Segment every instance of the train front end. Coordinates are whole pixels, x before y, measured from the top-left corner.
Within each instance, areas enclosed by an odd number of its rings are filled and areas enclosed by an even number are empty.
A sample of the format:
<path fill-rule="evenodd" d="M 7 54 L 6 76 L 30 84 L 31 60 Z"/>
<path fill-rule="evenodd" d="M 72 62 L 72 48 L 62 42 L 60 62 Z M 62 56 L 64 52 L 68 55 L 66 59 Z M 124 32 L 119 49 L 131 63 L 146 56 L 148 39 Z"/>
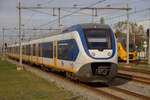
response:
<path fill-rule="evenodd" d="M 80 38 L 82 46 L 81 48 L 80 46 L 80 52 L 79 54 L 80 56 L 76 62 L 82 66 L 79 68 L 79 70 L 76 75 L 78 76 L 81 81 L 90 82 L 105 82 L 105 83 L 109 82 L 113 79 L 114 79 L 117 73 L 117 62 L 118 64 L 117 55 L 117 49 L 116 40 L 114 34 L 111 29 L 108 25 L 96 24 L 82 24 L 78 26 L 78 31 Z"/>
<path fill-rule="evenodd" d="M 127 55 L 126 48 L 127 44 L 126 43 L 126 39 L 125 38 L 121 38 L 120 40 L 119 38 L 117 45 L 118 43 L 118 57 L 120 61 L 126 61 L 127 59 Z M 133 40 L 129 39 L 129 61 L 136 61 L 136 46 Z"/>

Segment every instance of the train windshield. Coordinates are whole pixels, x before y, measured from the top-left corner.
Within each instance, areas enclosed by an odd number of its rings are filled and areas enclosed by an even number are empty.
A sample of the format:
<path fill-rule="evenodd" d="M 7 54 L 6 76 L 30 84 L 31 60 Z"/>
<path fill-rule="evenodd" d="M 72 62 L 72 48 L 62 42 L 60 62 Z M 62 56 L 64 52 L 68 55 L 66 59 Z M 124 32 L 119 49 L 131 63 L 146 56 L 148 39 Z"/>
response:
<path fill-rule="evenodd" d="M 134 40 L 129 39 L 129 51 L 132 52 L 136 50 L 136 47 L 134 42 L 132 41 Z M 123 46 L 126 51 L 126 39 L 123 40 L 124 45 Z"/>
<path fill-rule="evenodd" d="M 88 48 L 89 49 L 96 49 L 101 50 L 108 49 L 112 49 L 112 37 L 111 39 L 112 35 L 112 31 L 108 29 L 84 29 L 84 33 L 86 40 Z"/>

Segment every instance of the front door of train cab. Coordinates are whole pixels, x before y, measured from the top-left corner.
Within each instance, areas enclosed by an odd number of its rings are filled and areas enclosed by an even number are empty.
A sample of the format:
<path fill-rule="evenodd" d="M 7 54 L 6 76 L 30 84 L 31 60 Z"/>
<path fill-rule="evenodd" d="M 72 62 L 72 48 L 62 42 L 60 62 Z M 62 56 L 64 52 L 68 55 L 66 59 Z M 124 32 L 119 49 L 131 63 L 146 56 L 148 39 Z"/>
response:
<path fill-rule="evenodd" d="M 57 63 L 57 41 L 55 39 L 54 44 L 54 51 L 53 49 L 54 53 L 53 52 L 54 55 L 54 65 L 58 64 Z"/>

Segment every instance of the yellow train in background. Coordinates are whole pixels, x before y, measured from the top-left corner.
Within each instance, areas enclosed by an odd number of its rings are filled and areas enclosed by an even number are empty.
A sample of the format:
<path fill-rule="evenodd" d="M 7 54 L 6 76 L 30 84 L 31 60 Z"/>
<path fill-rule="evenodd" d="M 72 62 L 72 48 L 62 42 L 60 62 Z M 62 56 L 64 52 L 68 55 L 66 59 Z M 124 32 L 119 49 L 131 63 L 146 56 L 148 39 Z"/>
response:
<path fill-rule="evenodd" d="M 126 39 L 124 38 L 120 39 L 119 38 L 117 42 L 118 48 L 118 60 L 121 61 L 126 61 L 127 59 L 126 45 Z M 129 39 L 129 61 L 135 61 L 136 59 L 136 48 L 135 44 L 133 40 Z"/>

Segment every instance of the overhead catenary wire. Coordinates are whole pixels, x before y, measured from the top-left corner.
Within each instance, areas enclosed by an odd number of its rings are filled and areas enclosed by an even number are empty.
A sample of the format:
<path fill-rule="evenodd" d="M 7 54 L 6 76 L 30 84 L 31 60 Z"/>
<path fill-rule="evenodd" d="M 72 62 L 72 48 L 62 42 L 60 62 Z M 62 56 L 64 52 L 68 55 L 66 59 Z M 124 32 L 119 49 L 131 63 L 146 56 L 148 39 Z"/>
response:
<path fill-rule="evenodd" d="M 35 9 L 26 9 L 28 10 L 32 10 L 30 11 L 37 12 L 43 14 L 49 15 L 52 16 L 51 14 L 47 12 L 43 12 Z"/>
<path fill-rule="evenodd" d="M 92 14 L 81 12 L 78 13 L 83 15 L 80 16 L 84 15 L 86 16 L 89 15 L 87 16 L 92 16 Z M 71 12 L 71 11 L 63 9 L 62 10 L 62 11 Z M 76 15 L 79 16 L 81 15 Z"/>
<path fill-rule="evenodd" d="M 53 2 L 54 1 L 56 0 L 49 0 L 49 1 L 42 3 L 36 5 L 41 5 L 39 6 L 49 4 Z"/>
<path fill-rule="evenodd" d="M 132 14 L 143 13 L 143 12 L 148 10 L 148 8 L 146 8 L 141 10 L 130 12 L 129 11 L 130 16 Z M 121 17 L 127 16 L 125 15 L 127 14 L 122 14 L 120 15 L 107 18 L 105 18 L 105 20 L 108 19 L 112 19 L 110 20 L 115 19 Z M 100 20 L 96 21 L 96 22 L 100 22 L 98 21 Z"/>
<path fill-rule="evenodd" d="M 61 19 L 65 18 L 74 14 L 74 13 L 78 13 L 80 11 L 84 9 L 81 9 L 77 10 L 69 14 L 65 15 L 59 18 Z M 98 1 L 84 8 L 90 8 L 88 7 L 94 6 L 107 0 L 102 0 Z M 47 23 L 39 25 L 39 27 L 42 26 L 44 26 L 54 22 L 58 20 L 57 19 L 53 19 L 55 20 L 50 21 Z"/>

